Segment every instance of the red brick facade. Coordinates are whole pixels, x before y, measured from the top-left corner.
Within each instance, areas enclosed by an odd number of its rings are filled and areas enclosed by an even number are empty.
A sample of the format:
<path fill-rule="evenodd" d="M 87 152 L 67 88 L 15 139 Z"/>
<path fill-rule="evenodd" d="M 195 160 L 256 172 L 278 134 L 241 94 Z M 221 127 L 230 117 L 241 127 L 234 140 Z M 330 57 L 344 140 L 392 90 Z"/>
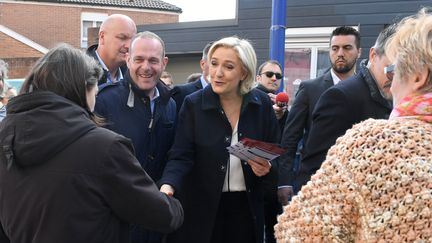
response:
<path fill-rule="evenodd" d="M 70 44 L 75 47 L 80 48 L 81 26 L 81 12 L 92 13 L 104 13 L 110 15 L 116 13 L 124 14 L 129 16 L 134 20 L 137 25 L 163 23 L 171 23 L 178 22 L 178 14 L 173 13 L 128 9 L 104 7 L 95 7 L 67 4 L 60 4 L 36 2 L 20 2 L 0 1 L 0 24 L 22 35 L 47 48 L 53 47 L 56 43 L 65 42 Z"/>
<path fill-rule="evenodd" d="M 37 57 L 41 57 L 43 54 L 39 51 L 5 34 L 1 32 L 0 33 L 0 58 L 18 58 Z"/>
<path fill-rule="evenodd" d="M 8 65 L 8 78 L 24 78 L 30 70 L 34 63 L 44 54 L 39 51 L 11 37 L 1 32 L 0 33 L 0 59 L 3 59 Z"/>
<path fill-rule="evenodd" d="M 31 69 L 39 58 L 14 58 L 8 59 L 10 58 L 4 58 L 6 59 L 2 59 L 7 63 L 8 63 L 8 78 L 12 79 L 17 78 L 25 78 Z"/>
<path fill-rule="evenodd" d="M 122 8 L 91 6 L 72 4 L 65 4 L 49 3 L 25 1 L 26 2 L 14 1 L 0 0 L 0 24 L 48 49 L 61 42 L 65 42 L 77 48 L 81 48 L 81 13 L 100 13 L 110 15 L 116 13 L 124 14 L 132 18 L 137 25 L 164 23 L 177 23 L 179 18 L 178 13 L 172 13 L 161 11 L 155 11 L 127 8 Z M 34 63 L 43 54 L 35 49 L 0 32 L 0 59 L 4 59 L 9 65 L 9 78 L 23 78 Z"/>

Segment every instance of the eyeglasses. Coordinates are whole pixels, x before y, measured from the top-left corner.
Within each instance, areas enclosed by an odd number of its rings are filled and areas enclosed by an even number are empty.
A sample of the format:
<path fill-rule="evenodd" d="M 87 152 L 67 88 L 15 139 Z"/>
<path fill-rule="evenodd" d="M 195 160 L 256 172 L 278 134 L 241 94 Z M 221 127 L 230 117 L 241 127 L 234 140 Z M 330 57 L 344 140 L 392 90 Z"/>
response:
<path fill-rule="evenodd" d="M 259 75 L 265 74 L 268 78 L 272 78 L 273 76 L 274 74 L 277 80 L 278 78 L 278 80 L 282 78 L 282 77 L 281 73 L 277 73 L 270 71 L 266 71 L 268 72 L 264 72 Z"/>
<path fill-rule="evenodd" d="M 390 82 L 391 81 L 392 81 L 394 76 L 395 66 L 395 64 L 392 64 L 386 67 L 384 67 L 384 73 Z"/>

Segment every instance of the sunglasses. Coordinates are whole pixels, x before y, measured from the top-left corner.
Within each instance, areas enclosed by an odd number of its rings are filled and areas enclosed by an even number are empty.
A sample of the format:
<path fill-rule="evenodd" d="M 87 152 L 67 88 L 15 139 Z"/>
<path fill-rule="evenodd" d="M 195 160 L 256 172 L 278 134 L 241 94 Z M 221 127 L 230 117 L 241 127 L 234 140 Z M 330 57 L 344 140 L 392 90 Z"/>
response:
<path fill-rule="evenodd" d="M 268 72 L 264 72 L 259 75 L 265 74 L 268 78 L 272 78 L 273 76 L 274 74 L 277 80 L 278 78 L 278 80 L 282 78 L 282 77 L 281 73 L 277 73 L 270 71 L 266 71 Z"/>
<path fill-rule="evenodd" d="M 394 76 L 395 66 L 396 65 L 392 64 L 386 67 L 384 67 L 384 72 L 389 81 L 392 81 Z"/>

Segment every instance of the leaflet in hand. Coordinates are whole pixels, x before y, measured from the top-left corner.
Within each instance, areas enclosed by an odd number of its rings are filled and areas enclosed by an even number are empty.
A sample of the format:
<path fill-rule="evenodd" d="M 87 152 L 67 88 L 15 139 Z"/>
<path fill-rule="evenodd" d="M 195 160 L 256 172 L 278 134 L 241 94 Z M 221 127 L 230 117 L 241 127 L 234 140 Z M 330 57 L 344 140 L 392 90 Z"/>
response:
<path fill-rule="evenodd" d="M 280 147 L 276 144 L 264 142 L 247 138 L 243 138 L 236 144 L 227 147 L 229 153 L 241 159 L 246 161 L 250 159 L 254 160 L 257 157 L 259 157 L 269 161 L 274 159 L 280 156 L 280 155 L 286 151 Z"/>

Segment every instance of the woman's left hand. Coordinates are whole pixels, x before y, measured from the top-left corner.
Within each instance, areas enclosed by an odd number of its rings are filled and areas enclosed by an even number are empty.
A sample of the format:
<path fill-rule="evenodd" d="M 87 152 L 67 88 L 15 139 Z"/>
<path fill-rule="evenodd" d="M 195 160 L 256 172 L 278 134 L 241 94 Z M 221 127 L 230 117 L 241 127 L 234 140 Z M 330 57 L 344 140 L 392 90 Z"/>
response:
<path fill-rule="evenodd" d="M 255 175 L 259 177 L 267 175 L 270 171 L 271 167 L 271 163 L 268 161 L 262 158 L 256 158 L 253 160 L 249 160 L 247 161 L 248 163 L 251 167 Z"/>

